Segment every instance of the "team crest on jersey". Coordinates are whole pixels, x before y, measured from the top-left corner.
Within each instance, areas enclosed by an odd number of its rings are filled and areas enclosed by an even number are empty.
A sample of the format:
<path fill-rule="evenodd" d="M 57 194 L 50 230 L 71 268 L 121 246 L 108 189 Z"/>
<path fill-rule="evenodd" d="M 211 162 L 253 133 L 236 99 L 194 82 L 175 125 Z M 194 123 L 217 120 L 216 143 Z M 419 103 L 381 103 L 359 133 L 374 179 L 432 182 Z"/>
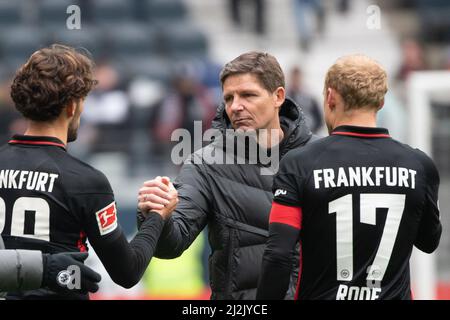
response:
<path fill-rule="evenodd" d="M 116 229 L 117 225 L 117 218 L 116 205 L 114 201 L 113 202 L 104 208 L 96 212 L 96 218 L 98 223 L 99 229 L 101 235 L 105 235 L 111 232 Z"/>

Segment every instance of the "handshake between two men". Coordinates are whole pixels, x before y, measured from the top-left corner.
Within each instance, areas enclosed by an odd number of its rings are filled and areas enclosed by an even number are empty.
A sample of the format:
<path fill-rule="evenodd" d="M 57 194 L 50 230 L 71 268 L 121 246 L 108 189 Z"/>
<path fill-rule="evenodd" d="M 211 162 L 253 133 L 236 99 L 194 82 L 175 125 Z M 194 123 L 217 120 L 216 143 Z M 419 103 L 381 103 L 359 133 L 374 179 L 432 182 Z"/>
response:
<path fill-rule="evenodd" d="M 145 181 L 139 191 L 138 198 L 138 213 L 137 217 L 138 227 L 139 229 L 141 224 L 145 219 L 146 215 L 151 211 L 160 214 L 163 219 L 167 220 L 175 209 L 178 202 L 178 193 L 174 186 L 168 177 L 161 177 L 159 176 L 151 180 Z"/>

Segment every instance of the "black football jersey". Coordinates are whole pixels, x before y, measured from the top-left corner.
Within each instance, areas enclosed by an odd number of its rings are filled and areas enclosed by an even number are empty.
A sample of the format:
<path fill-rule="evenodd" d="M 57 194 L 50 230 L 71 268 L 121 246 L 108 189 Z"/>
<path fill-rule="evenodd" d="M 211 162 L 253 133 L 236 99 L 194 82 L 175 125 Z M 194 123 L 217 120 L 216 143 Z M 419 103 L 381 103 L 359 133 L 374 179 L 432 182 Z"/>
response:
<path fill-rule="evenodd" d="M 438 204 L 439 175 L 431 159 L 422 152 L 392 139 L 386 129 L 349 126 L 341 126 L 334 129 L 330 136 L 288 153 L 282 161 L 273 185 L 274 201 L 271 216 L 271 233 L 264 259 L 265 277 L 269 278 L 271 265 L 275 260 L 270 256 L 281 246 L 292 246 L 299 239 L 301 246 L 301 270 L 296 297 L 301 299 L 373 300 L 378 299 L 411 299 L 409 259 L 414 245 L 427 253 L 434 251 L 438 245 L 441 233 Z M 262 284 L 258 293 L 259 298 L 271 297 L 265 293 L 270 290 L 269 279 L 262 279 Z M 283 224 L 289 228 L 284 236 L 276 227 Z M 291 237 L 291 241 L 286 241 L 286 237 Z M 273 279 L 280 279 L 272 274 Z"/>
<path fill-rule="evenodd" d="M 104 174 L 67 153 L 64 144 L 55 137 L 18 136 L 12 138 L 7 145 L 0 148 L 0 230 L 7 249 L 29 249 L 40 250 L 45 253 L 87 251 L 87 237 L 115 282 L 126 283 L 126 279 L 140 277 L 154 252 L 147 252 L 150 245 L 156 245 L 156 238 L 153 242 L 147 239 L 147 243 L 136 241 L 129 245 L 118 223 L 116 205 L 113 192 L 108 181 Z M 158 237 L 162 221 L 154 216 L 156 229 L 152 236 Z M 128 267 L 130 275 L 125 274 Z M 134 271 L 138 274 L 131 275 Z"/>
<path fill-rule="evenodd" d="M 88 234 L 90 241 L 94 242 L 105 234 L 110 233 L 110 237 L 114 237 L 114 232 L 120 232 L 117 225 L 114 198 L 113 192 L 106 177 L 99 171 L 69 155 L 66 151 L 63 143 L 56 138 L 48 137 L 15 136 L 8 144 L 0 149 L 0 206 L 4 207 L 5 216 L 0 218 L 3 223 L 2 233 L 7 247 L 17 249 L 37 249 L 47 253 L 53 253 L 65 251 L 87 251 L 86 238 Z M 102 210 L 107 210 L 108 206 L 112 207 L 106 214 L 102 214 Z"/>

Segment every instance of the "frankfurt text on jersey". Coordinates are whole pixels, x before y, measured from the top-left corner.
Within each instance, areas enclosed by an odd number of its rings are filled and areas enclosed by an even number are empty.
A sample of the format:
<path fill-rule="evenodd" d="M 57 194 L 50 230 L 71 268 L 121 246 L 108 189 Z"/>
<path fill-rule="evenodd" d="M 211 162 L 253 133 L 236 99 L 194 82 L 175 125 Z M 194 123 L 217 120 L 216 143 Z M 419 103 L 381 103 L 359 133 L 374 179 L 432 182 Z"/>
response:
<path fill-rule="evenodd" d="M 0 189 L 22 189 L 39 191 L 46 192 L 52 192 L 54 185 L 55 181 L 58 177 L 58 174 L 43 172 L 34 171 L 16 170 L 0 170 Z"/>
<path fill-rule="evenodd" d="M 415 189 L 416 183 L 416 171 L 414 170 L 400 167 L 340 167 L 336 169 L 334 168 L 319 169 L 313 170 L 315 189 L 324 188 L 373 186 L 405 187 L 408 188 Z"/>

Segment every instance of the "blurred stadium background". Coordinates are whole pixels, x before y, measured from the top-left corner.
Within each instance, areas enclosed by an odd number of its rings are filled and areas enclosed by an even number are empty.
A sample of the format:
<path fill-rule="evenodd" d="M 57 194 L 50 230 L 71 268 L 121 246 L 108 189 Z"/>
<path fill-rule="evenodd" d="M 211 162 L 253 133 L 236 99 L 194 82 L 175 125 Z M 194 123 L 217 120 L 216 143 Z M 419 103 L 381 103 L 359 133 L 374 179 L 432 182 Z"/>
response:
<path fill-rule="evenodd" d="M 130 237 L 135 231 L 135 212 L 138 190 L 143 181 L 158 175 L 175 177 L 179 168 L 170 162 L 170 133 L 179 126 L 191 130 L 194 119 L 209 124 L 222 97 L 218 75 L 223 64 L 246 50 L 261 50 L 269 52 L 278 58 L 286 74 L 289 94 L 303 106 L 316 133 L 325 135 L 321 112 L 323 80 L 326 70 L 341 55 L 358 52 L 364 53 L 380 61 L 387 69 L 391 86 L 378 124 L 388 127 L 395 138 L 421 148 L 433 157 L 441 173 L 440 203 L 444 230 L 440 247 L 432 257 L 415 256 L 413 266 L 415 295 L 419 298 L 450 299 L 450 218 L 448 214 L 450 205 L 450 2 L 445 0 L 162 0 L 0 0 L 0 143 L 6 143 L 11 134 L 23 132 L 24 126 L 9 97 L 9 85 L 14 72 L 32 52 L 43 46 L 56 42 L 87 49 L 96 61 L 99 86 L 87 99 L 78 141 L 70 145 L 69 152 L 103 171 L 109 178 L 115 192 L 119 210 L 119 220 Z M 153 259 L 143 280 L 131 290 L 125 290 L 112 283 L 92 250 L 88 262 L 103 273 L 101 292 L 91 297 L 99 299 L 209 299 L 207 262 L 209 250 L 204 233 L 180 259 L 166 261 Z M 69 30 L 66 23 L 71 14 L 66 11 L 69 5 L 78 5 L 81 13 L 81 29 Z"/>

